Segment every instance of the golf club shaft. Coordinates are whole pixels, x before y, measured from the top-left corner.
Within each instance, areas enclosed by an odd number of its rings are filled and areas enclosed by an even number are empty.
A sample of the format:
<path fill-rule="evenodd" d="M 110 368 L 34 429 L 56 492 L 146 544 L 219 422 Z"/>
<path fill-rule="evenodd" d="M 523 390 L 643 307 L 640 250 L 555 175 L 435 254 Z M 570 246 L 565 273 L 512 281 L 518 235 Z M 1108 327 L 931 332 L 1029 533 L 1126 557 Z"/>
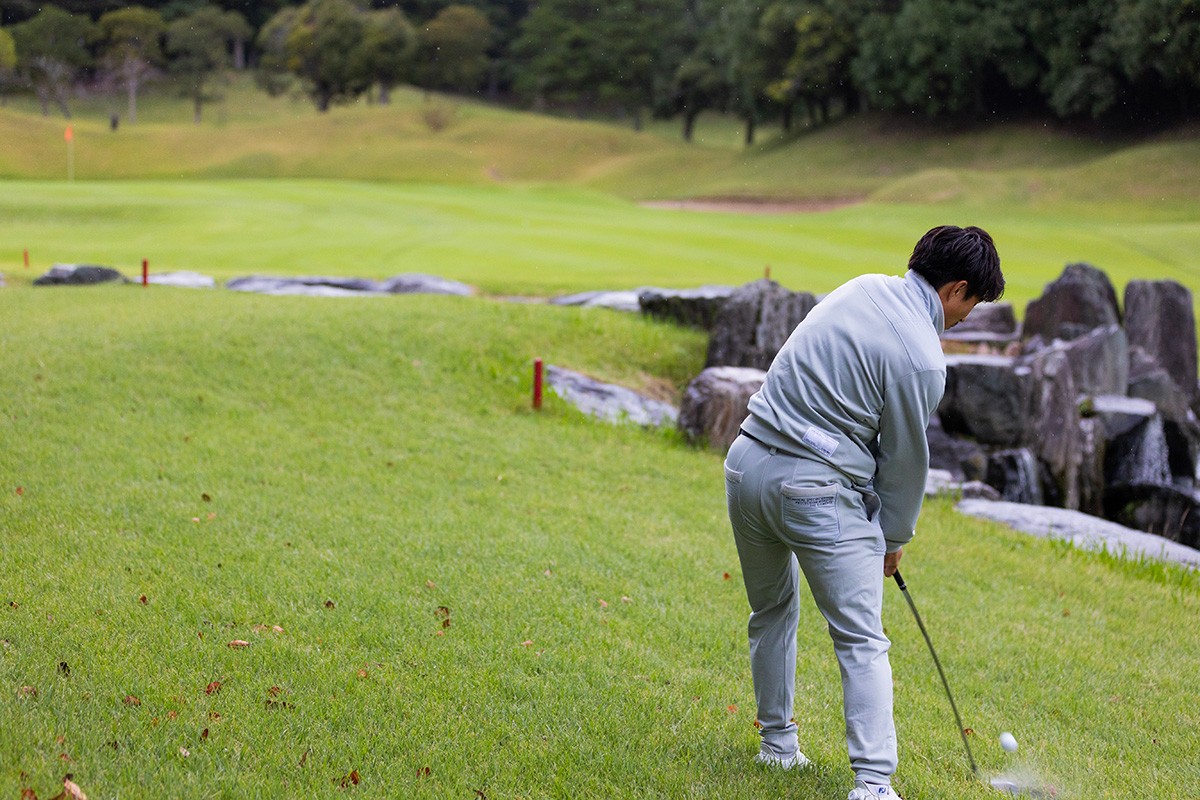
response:
<path fill-rule="evenodd" d="M 972 772 L 977 775 L 979 771 L 971 751 L 965 728 L 950 689 L 945 674 L 930 637 L 913 601 L 900 572 L 897 570 L 893 575 L 909 606 L 928 647 L 948 698 L 965 748 Z"/>

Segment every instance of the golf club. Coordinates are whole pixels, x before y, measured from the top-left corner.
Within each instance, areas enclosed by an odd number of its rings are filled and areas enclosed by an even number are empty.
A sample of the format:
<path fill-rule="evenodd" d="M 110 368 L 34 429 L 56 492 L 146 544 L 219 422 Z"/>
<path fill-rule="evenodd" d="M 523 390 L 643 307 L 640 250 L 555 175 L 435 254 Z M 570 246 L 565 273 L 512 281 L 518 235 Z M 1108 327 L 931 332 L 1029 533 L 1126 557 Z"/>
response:
<path fill-rule="evenodd" d="M 927 630 L 903 579 L 898 569 L 893 576 L 909 606 L 928 647 L 954 714 L 972 772 L 979 780 L 985 780 L 980 774 L 969 744 L 966 731 L 943 669 Z M 1055 797 L 1057 793 L 1052 789 L 1046 790 L 1032 786 L 1027 782 L 998 777 L 986 782 L 993 788 L 1000 792 L 1015 796 L 1025 796 L 1033 798 Z"/>
<path fill-rule="evenodd" d="M 922 634 L 927 644 L 953 711 L 972 772 L 978 777 L 979 771 L 970 748 L 965 728 L 950 689 L 945 674 L 926 628 L 903 579 L 898 569 L 892 574 L 907 602 Z"/>

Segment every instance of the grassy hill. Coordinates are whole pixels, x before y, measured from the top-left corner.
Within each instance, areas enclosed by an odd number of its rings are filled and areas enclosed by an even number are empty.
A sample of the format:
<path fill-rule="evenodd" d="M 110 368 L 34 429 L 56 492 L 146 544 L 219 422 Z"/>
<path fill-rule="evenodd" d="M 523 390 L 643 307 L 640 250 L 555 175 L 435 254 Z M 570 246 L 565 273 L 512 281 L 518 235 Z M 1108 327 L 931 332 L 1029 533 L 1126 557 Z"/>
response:
<path fill-rule="evenodd" d="M 1127 202 L 1136 214 L 1177 212 L 1200 201 L 1200 136 L 1189 128 L 1154 137 L 1084 136 L 1033 122 L 1003 123 L 981 129 L 954 130 L 866 115 L 787 137 L 767 127 L 754 148 L 742 149 L 729 120 L 702 117 L 695 145 L 680 142 L 674 123 L 655 123 L 643 133 L 613 125 L 519 112 L 454 98 L 402 90 L 388 107 L 361 102 L 319 115 L 303 97 L 266 97 L 244 75 L 231 88 L 224 103 L 207 109 L 202 125 L 191 125 L 189 105 L 164 91 L 148 94 L 141 104 L 138 123 L 108 131 L 109 112 L 124 110 L 117 99 L 99 95 L 76 102 L 76 174 L 80 179 L 311 178 L 505 185 L 549 182 L 593 188 L 632 199 L 679 197 L 870 198 L 890 202 L 987 204 L 999 201 L 1042 207 L 1072 203 L 1091 206 Z M 39 116 L 27 98 L 0 109 L 0 177 L 54 179 L 65 176 L 64 119 Z"/>
<path fill-rule="evenodd" d="M 754 768 L 753 698 L 744 641 L 746 606 L 723 505 L 720 456 L 691 449 L 672 436 L 587 420 L 552 396 L 540 415 L 527 409 L 533 356 L 633 385 L 649 374 L 679 384 L 700 367 L 704 342 L 698 334 L 627 315 L 456 298 L 401 297 L 341 300 L 103 286 L 88 290 L 0 291 L 0 546 L 0 795 L 52 797 L 68 772 L 89 796 L 209 796 L 564 797 L 842 797 L 849 786 L 837 674 L 822 620 L 807 599 L 801 605 L 797 715 L 814 769 L 791 775 Z M 1165 797 L 1198 777 L 1200 708 L 1180 701 L 1200 679 L 1200 586 L 1192 576 L 1099 558 L 956 515 L 947 503 L 932 503 L 906 556 L 906 577 L 936 641 L 985 773 L 1029 769 L 1065 797 Z M 901 596 L 890 587 L 885 610 L 897 688 L 902 793 L 911 798 L 995 796 L 970 776 L 937 675 Z M 995 741 L 1007 729 L 1023 748 L 1008 758 Z"/>

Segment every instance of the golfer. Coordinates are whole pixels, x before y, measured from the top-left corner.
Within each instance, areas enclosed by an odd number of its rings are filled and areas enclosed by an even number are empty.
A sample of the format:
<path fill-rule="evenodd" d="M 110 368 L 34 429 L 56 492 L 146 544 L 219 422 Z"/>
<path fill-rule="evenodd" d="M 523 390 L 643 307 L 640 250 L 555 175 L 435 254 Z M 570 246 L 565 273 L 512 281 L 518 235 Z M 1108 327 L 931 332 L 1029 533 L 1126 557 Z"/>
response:
<path fill-rule="evenodd" d="M 847 800 L 899 798 L 890 785 L 897 763 L 892 680 L 881 616 L 884 578 L 895 573 L 905 545 L 913 537 L 928 470 L 926 427 L 944 392 L 946 367 L 938 336 L 965 318 L 978 302 L 999 299 L 1005 284 L 991 236 L 977 227 L 942 226 L 929 231 L 916 243 L 906 276 L 863 275 L 825 297 L 794 331 L 775 358 L 762 387 L 749 401 L 749 414 L 724 463 L 728 508 L 751 611 L 748 628 L 750 659 L 762 745 L 755 761 L 788 769 L 809 764 L 798 748 L 797 724 L 793 719 L 799 574 L 802 570 L 817 607 L 826 620 L 841 674 L 848 752 L 856 782 Z"/>

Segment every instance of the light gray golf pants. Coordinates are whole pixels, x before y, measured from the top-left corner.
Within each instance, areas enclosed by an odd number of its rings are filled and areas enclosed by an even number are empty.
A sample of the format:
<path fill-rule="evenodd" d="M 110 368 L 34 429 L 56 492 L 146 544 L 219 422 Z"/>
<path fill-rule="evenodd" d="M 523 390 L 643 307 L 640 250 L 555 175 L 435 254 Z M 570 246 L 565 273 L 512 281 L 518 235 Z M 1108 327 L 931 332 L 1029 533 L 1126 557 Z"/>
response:
<path fill-rule="evenodd" d="M 793 718 L 799 573 L 802 569 L 816 605 L 826 620 L 841 672 L 848 753 L 857 780 L 889 784 L 898 762 L 893 716 L 892 677 L 887 653 L 890 645 L 882 626 L 884 538 L 877 522 L 878 498 L 869 491 L 856 489 L 846 476 L 822 462 L 787 455 L 740 435 L 734 442 L 724 463 L 728 507 L 751 611 L 748 629 L 752 673 L 762 744 L 772 754 L 788 757 L 798 750 L 797 726 Z"/>

